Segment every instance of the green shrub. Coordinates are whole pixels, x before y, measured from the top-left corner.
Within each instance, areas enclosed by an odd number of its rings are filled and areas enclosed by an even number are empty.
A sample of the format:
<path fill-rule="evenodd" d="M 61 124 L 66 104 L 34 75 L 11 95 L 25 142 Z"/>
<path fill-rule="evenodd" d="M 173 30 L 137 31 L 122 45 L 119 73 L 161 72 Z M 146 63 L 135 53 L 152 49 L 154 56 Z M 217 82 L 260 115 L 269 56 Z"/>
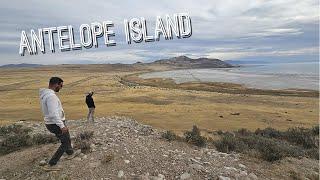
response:
<path fill-rule="evenodd" d="M 87 131 L 83 132 L 78 135 L 80 139 L 84 140 L 87 139 L 91 139 L 93 136 L 94 132 L 92 131 Z"/>
<path fill-rule="evenodd" d="M 248 130 L 244 128 L 242 128 L 240 129 L 236 132 L 238 135 L 244 136 L 248 136 L 252 134 L 253 133 Z"/>
<path fill-rule="evenodd" d="M 258 149 L 261 155 L 261 158 L 268 161 L 274 161 L 282 159 L 284 156 L 285 158 L 285 154 L 282 150 L 281 147 L 276 144 L 269 141 L 264 141 L 263 143 L 259 143 L 259 144 L 263 145 L 258 148 L 260 149 Z"/>
<path fill-rule="evenodd" d="M 285 136 L 286 140 L 292 143 L 303 146 L 305 148 L 310 149 L 308 148 L 313 148 L 317 147 L 317 143 L 316 138 L 313 134 L 312 131 L 304 128 L 296 127 L 298 128 L 290 128 L 285 132 Z"/>
<path fill-rule="evenodd" d="M 314 148 L 306 150 L 306 156 L 313 159 L 319 160 L 319 149 L 317 148 Z"/>
<path fill-rule="evenodd" d="M 218 130 L 217 133 L 219 135 L 223 135 L 225 133 L 221 130 Z"/>
<path fill-rule="evenodd" d="M 283 136 L 281 132 L 273 128 L 269 127 L 268 127 L 264 129 L 262 129 L 262 130 L 258 128 L 255 132 L 255 134 L 261 136 L 269 138 L 282 138 L 282 136 Z"/>
<path fill-rule="evenodd" d="M 32 136 L 29 135 L 29 132 L 31 132 L 30 128 L 23 127 L 22 125 L 12 124 L 14 125 L 4 126 L 0 127 L 0 139 L 1 137 L 2 141 L 0 144 L 0 154 L 7 154 L 14 151 L 19 150 L 25 147 L 28 147 L 33 145 L 44 144 L 54 142 L 58 140 L 54 137 L 55 136 L 44 134 L 36 134 Z"/>
<path fill-rule="evenodd" d="M 32 145 L 32 143 L 30 135 L 28 133 L 32 130 L 21 125 L 19 125 L 13 124 L 15 125 L 4 126 L 0 127 L 0 134 L 2 141 L 0 145 L 0 154 L 5 154 L 21 149 L 22 147 L 26 147 Z"/>
<path fill-rule="evenodd" d="M 244 142 L 240 141 L 239 140 L 239 139 L 231 135 L 224 135 L 221 139 L 213 142 L 218 151 L 224 152 L 227 153 L 234 151 L 238 152 L 242 152 L 249 148 L 247 146 Z"/>
<path fill-rule="evenodd" d="M 269 161 L 274 161 L 279 160 L 285 157 L 295 157 L 304 156 L 304 151 L 302 148 L 295 146 L 288 144 L 290 143 L 282 142 L 276 139 L 258 138 L 257 141 L 257 145 L 256 147 L 260 154 L 262 159 Z"/>
<path fill-rule="evenodd" d="M 242 142 L 250 149 L 257 149 L 259 148 L 259 144 L 263 141 L 264 138 L 256 135 L 250 135 L 252 136 L 239 137 L 237 141 L 241 141 Z"/>
<path fill-rule="evenodd" d="M 26 147 L 32 145 L 32 143 L 29 135 L 27 134 L 15 134 L 13 135 L 7 136 L 1 144 L 0 153 L 3 154 L 7 154 L 11 152 L 16 151 L 22 148 L 22 147 Z"/>
<path fill-rule="evenodd" d="M 244 153 L 256 156 L 261 158 L 267 161 L 274 161 L 282 159 L 284 157 L 296 157 L 305 156 L 314 158 L 318 155 L 315 149 L 306 151 L 303 146 L 298 146 L 294 143 L 292 144 L 284 138 L 280 138 L 287 132 L 280 132 L 271 128 L 268 128 L 263 130 L 257 129 L 254 134 L 245 129 L 238 130 L 234 135 L 232 135 L 225 133 L 222 135 L 220 139 L 213 142 L 218 151 L 228 153 L 232 151 Z M 296 131 L 292 134 L 297 135 Z"/>
<path fill-rule="evenodd" d="M 82 132 L 77 135 L 74 142 L 75 148 L 80 148 L 82 153 L 86 153 L 90 152 L 91 148 L 91 140 L 93 136 L 93 131 L 84 131 L 86 132 Z"/>
<path fill-rule="evenodd" d="M 3 137 L 9 136 L 13 134 L 27 134 L 32 130 L 29 128 L 23 127 L 22 125 L 16 124 L 12 124 L 14 125 L 4 126 L 0 127 L 0 136 L 5 136 Z"/>
<path fill-rule="evenodd" d="M 192 131 L 188 131 L 184 133 L 186 141 L 189 143 L 193 144 L 197 146 L 202 147 L 206 145 L 206 143 L 207 139 L 205 137 L 201 136 L 200 131 L 197 126 L 194 125 Z"/>
<path fill-rule="evenodd" d="M 79 142 L 78 146 L 81 150 L 82 153 L 86 153 L 85 154 L 90 152 L 91 148 L 90 146 L 91 144 L 89 141 L 85 140 L 80 142 Z"/>
<path fill-rule="evenodd" d="M 32 136 L 32 143 L 37 145 L 41 144 L 45 144 L 50 143 L 57 142 L 58 139 L 53 135 L 49 134 L 36 134 Z"/>
<path fill-rule="evenodd" d="M 319 125 L 313 127 L 312 126 L 311 131 L 314 136 L 319 136 Z"/>
<path fill-rule="evenodd" d="M 174 132 L 170 131 L 166 131 L 166 132 L 162 134 L 162 138 L 167 139 L 165 140 L 171 141 L 176 140 L 178 138 L 176 134 Z"/>

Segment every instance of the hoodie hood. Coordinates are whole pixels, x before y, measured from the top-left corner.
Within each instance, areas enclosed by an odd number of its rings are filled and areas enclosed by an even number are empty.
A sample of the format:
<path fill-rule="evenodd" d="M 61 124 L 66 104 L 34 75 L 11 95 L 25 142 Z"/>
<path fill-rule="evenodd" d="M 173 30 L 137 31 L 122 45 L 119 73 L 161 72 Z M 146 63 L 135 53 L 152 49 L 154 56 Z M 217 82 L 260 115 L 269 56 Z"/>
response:
<path fill-rule="evenodd" d="M 39 92 L 40 99 L 44 99 L 47 95 L 54 94 L 56 93 L 51 89 L 45 88 L 41 88 L 40 87 Z"/>

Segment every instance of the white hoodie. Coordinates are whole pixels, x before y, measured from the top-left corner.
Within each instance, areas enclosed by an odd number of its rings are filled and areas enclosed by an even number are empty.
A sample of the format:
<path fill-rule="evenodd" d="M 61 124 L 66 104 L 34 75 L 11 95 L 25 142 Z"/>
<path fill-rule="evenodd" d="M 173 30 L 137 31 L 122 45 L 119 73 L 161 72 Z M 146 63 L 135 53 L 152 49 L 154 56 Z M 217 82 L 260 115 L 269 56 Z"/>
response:
<path fill-rule="evenodd" d="M 40 102 L 42 110 L 44 117 L 45 124 L 55 124 L 62 128 L 65 126 L 63 122 L 65 119 L 64 111 L 62 107 L 61 103 L 59 99 L 55 93 L 52 89 L 41 88 L 39 91 L 40 98 Z"/>

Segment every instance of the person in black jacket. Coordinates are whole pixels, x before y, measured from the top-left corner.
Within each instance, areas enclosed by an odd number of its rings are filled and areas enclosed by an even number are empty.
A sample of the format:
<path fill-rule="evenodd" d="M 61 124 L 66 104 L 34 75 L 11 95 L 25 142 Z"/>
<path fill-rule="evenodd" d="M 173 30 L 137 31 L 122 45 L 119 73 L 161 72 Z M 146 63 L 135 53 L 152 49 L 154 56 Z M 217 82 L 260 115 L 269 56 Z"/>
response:
<path fill-rule="evenodd" d="M 94 122 L 94 116 L 95 106 L 94 101 L 92 97 L 94 93 L 93 92 L 89 92 L 87 96 L 86 97 L 86 103 L 89 109 L 89 114 L 88 112 L 87 120 L 90 121 Z"/>

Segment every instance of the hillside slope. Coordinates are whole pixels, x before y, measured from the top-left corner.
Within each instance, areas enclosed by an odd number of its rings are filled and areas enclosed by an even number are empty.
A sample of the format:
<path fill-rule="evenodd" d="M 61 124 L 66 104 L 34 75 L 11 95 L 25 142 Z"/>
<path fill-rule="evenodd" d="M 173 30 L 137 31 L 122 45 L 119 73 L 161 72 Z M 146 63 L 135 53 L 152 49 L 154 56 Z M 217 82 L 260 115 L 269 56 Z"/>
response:
<path fill-rule="evenodd" d="M 273 163 L 269 163 L 255 159 L 249 159 L 242 155 L 221 153 L 211 148 L 201 148 L 177 141 L 169 142 L 161 138 L 161 131 L 153 128 L 150 126 L 140 124 L 136 121 L 125 117 L 109 117 L 105 118 L 98 118 L 95 123 L 87 123 L 81 120 L 75 121 L 69 120 L 68 123 L 73 140 L 78 133 L 86 131 L 95 131 L 90 145 L 91 151 L 86 154 L 81 154 L 72 160 L 68 160 L 64 157 L 57 163 L 64 169 L 57 172 L 45 172 L 39 164 L 46 159 L 50 158 L 60 144 L 52 144 L 37 146 L 5 155 L 0 157 L 0 178 L 7 179 L 121 179 L 212 179 L 290 179 L 293 173 L 306 177 L 317 172 L 317 161 L 304 158 L 300 159 L 287 158 L 279 162 Z M 39 124 L 23 122 L 21 124 L 32 128 L 35 132 L 42 133 L 48 133 L 43 124 Z"/>

